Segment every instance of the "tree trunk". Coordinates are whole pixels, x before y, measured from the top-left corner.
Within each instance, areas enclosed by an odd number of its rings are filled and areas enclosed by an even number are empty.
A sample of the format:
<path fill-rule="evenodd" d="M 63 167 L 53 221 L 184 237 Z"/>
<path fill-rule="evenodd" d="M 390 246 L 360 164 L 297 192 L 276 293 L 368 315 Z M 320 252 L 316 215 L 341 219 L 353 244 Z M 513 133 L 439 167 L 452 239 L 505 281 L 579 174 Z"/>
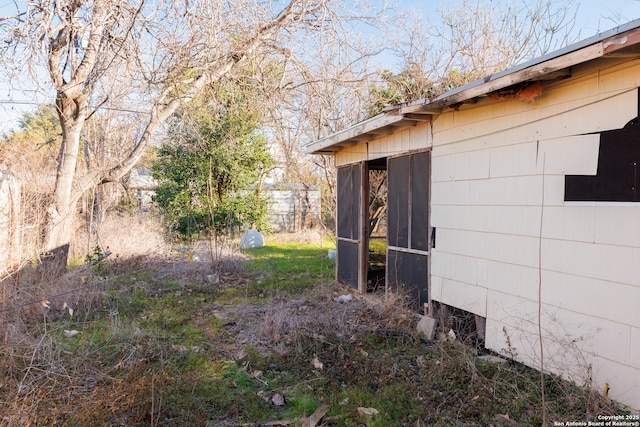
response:
<path fill-rule="evenodd" d="M 46 253 L 68 247 L 73 235 L 77 203 L 84 193 L 103 183 L 118 181 L 140 160 L 158 128 L 180 107 L 188 103 L 209 85 L 229 76 L 238 63 L 247 61 L 264 51 L 291 54 L 291 49 L 279 46 L 279 36 L 284 32 L 309 30 L 317 31 L 330 25 L 328 2 L 313 0 L 284 1 L 280 11 L 274 9 L 272 15 L 265 7 L 256 5 L 256 14 L 249 14 L 241 5 L 252 7 L 255 2 L 243 1 L 230 10 L 218 11 L 217 2 L 204 3 L 206 11 L 193 14 L 172 1 L 161 6 L 157 14 L 155 5 L 148 5 L 143 1 L 126 2 L 124 6 L 111 0 L 97 1 L 27 2 L 27 11 L 8 19 L 15 22 L 15 31 L 0 48 L 1 52 L 35 51 L 34 59 L 44 53 L 51 82 L 57 93 L 56 104 L 62 130 L 62 139 L 55 186 L 48 212 L 45 243 Z M 77 170 L 81 130 L 90 114 L 87 107 L 89 99 L 109 99 L 108 88 L 117 83 L 110 78 L 119 66 L 127 68 L 122 79 L 131 78 L 134 90 L 150 90 L 154 97 L 146 129 L 133 143 L 134 147 L 107 171 L 90 161 L 84 174 Z M 186 28 L 175 33 L 148 15 L 149 11 L 154 15 L 167 14 L 167 19 Z M 157 51 L 152 58 L 140 58 L 140 53 L 149 47 Z M 191 53 L 197 46 L 203 49 L 195 55 Z M 138 83 L 147 84 L 148 88 L 138 87 Z"/>
<path fill-rule="evenodd" d="M 85 109 L 82 101 L 77 99 L 71 99 L 60 93 L 56 102 L 62 130 L 62 141 L 52 203 L 49 207 L 47 213 L 47 221 L 44 264 L 48 264 L 57 271 L 63 271 L 66 267 L 69 246 L 73 235 L 77 203 L 82 194 L 82 190 L 77 188 L 76 171 L 82 127 L 86 117 Z"/>

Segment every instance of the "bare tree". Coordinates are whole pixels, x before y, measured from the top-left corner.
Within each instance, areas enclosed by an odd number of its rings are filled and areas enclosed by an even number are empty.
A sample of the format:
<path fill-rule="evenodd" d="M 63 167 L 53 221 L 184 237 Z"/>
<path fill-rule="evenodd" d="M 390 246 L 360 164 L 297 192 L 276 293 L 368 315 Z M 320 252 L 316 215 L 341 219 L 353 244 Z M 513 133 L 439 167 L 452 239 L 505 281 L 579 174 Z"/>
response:
<path fill-rule="evenodd" d="M 345 64 L 335 60 L 336 56 L 327 53 L 316 58 L 317 62 L 313 68 L 303 64 L 296 64 L 295 76 L 285 88 L 287 96 L 280 96 L 271 100 L 275 103 L 269 108 L 270 118 L 267 124 L 272 130 L 274 144 L 280 160 L 278 166 L 281 171 L 281 179 L 286 182 L 299 182 L 303 176 L 308 176 L 309 158 L 301 151 L 304 145 L 364 118 L 368 88 L 371 81 L 372 72 L 368 65 L 368 56 L 362 56 L 363 52 L 358 52 L 359 59 L 349 61 Z"/>
<path fill-rule="evenodd" d="M 437 20 L 423 19 L 419 17 L 409 17 L 404 25 L 398 32 L 398 39 L 395 43 L 395 52 L 401 59 L 404 69 L 421 70 L 427 80 L 433 82 L 436 94 L 443 92 L 542 55 L 576 40 L 580 36 L 574 30 L 577 7 L 573 2 L 559 2 L 555 0 L 537 0 L 533 2 L 522 0 L 508 0 L 500 2 L 468 0 L 460 0 L 439 8 Z"/>
<path fill-rule="evenodd" d="M 241 63 L 259 57 L 289 61 L 296 55 L 305 53 L 305 42 L 311 35 L 337 38 L 344 30 L 341 19 L 352 12 L 329 0 L 292 0 L 281 2 L 238 0 L 231 2 L 212 0 L 146 2 L 142 0 L 118 1 L 113 0 L 65 1 L 34 0 L 15 3 L 16 14 L 0 18 L 1 54 L 4 72 L 15 75 L 30 69 L 33 79 L 53 91 L 62 130 L 62 143 L 59 153 L 55 187 L 49 211 L 46 250 L 68 247 L 71 238 L 77 202 L 85 192 L 101 184 L 119 180 L 136 164 L 168 118 L 210 84 L 233 76 Z M 132 139 L 120 145 L 121 153 L 114 162 L 100 162 L 96 156 L 87 159 L 86 169 L 78 166 L 82 132 L 88 119 L 105 107 L 134 114 L 140 123 Z"/>
<path fill-rule="evenodd" d="M 352 39 L 350 45 L 330 43 L 328 39 L 316 48 L 312 63 L 290 62 L 284 78 L 288 82 L 280 89 L 287 95 L 279 94 L 267 100 L 269 116 L 266 125 L 269 129 L 276 160 L 274 177 L 281 182 L 302 184 L 307 188 L 303 197 L 309 198 L 311 184 L 321 190 L 323 224 L 331 224 L 335 211 L 335 175 L 333 158 L 329 156 L 312 156 L 304 152 L 305 145 L 360 120 L 366 118 L 369 87 L 375 74 L 375 68 L 371 67 L 371 61 L 382 48 L 383 38 L 376 38 L 373 31 L 369 39 L 359 39 L 360 45 L 355 46 Z M 372 25 L 380 25 L 385 19 L 378 16 L 376 22 L 368 22 Z"/>

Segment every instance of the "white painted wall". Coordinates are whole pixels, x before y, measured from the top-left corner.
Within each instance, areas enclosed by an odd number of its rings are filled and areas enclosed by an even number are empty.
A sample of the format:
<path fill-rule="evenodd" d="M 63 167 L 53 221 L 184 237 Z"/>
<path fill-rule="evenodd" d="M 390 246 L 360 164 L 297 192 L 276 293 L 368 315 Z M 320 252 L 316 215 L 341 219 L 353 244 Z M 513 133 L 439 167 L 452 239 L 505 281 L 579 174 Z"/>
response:
<path fill-rule="evenodd" d="M 439 115 L 433 123 L 432 178 L 432 226 L 437 228 L 437 246 L 432 252 L 432 299 L 487 317 L 486 346 L 498 352 L 515 354 L 517 359 L 535 367 L 539 367 L 538 311 L 540 307 L 546 369 L 580 382 L 593 378 L 595 388 L 601 389 L 606 381 L 611 387 L 610 397 L 640 410 L 640 206 L 632 204 L 564 203 L 564 175 L 569 174 L 596 174 L 599 136 L 591 133 L 621 128 L 638 114 L 638 87 L 640 83 L 640 61 L 616 65 L 604 62 L 575 69 L 573 78 L 545 86 L 545 93 L 532 104 L 511 100 L 482 100 L 475 105 Z"/>
<path fill-rule="evenodd" d="M 600 391 L 605 383 L 610 384 L 610 398 L 640 410 L 640 204 L 564 203 L 564 175 L 595 174 L 598 160 L 599 132 L 621 128 L 638 114 L 638 88 L 640 84 L 640 61 L 617 62 L 604 59 L 572 68 L 572 78 L 545 84 L 545 93 L 531 104 L 513 100 L 485 100 L 435 116 L 433 121 L 336 152 L 336 166 L 397 155 L 412 150 L 432 147 L 431 225 L 437 228 L 437 246 L 431 253 L 431 294 L 433 299 L 486 317 L 486 347 L 535 367 L 540 367 L 538 308 L 541 314 L 545 369 L 583 384 L 589 378 Z"/>
<path fill-rule="evenodd" d="M 335 162 L 336 166 L 341 166 L 346 164 L 383 158 L 396 156 L 400 154 L 415 150 L 422 150 L 431 147 L 432 143 L 430 125 L 427 123 L 421 126 L 405 128 L 405 130 L 364 143 L 343 149 L 335 154 Z"/>

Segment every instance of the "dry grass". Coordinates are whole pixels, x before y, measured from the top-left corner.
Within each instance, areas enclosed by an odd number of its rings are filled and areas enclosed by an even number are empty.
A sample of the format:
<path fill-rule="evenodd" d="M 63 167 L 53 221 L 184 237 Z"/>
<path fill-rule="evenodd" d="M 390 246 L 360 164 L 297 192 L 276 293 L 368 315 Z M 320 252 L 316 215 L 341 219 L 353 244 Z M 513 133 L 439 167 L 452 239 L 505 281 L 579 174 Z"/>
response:
<path fill-rule="evenodd" d="M 232 312 L 222 315 L 227 323 L 233 319 L 233 325 L 228 330 L 238 338 L 231 344 L 236 347 L 229 350 L 234 353 L 248 345 L 266 355 L 286 355 L 296 348 L 301 338 L 305 336 L 322 341 L 329 335 L 342 339 L 353 341 L 361 340 L 368 333 L 413 336 L 417 319 L 410 311 L 393 303 L 398 300 L 392 296 L 388 301 L 372 304 L 371 300 L 358 298 L 344 304 L 336 303 L 335 299 L 341 288 L 325 287 L 317 287 L 300 298 L 292 298 L 288 296 L 273 299 L 267 304 L 243 304 L 233 307 Z"/>
<path fill-rule="evenodd" d="M 118 256 L 122 258 L 128 258 L 142 256 L 166 256 L 172 249 L 166 233 L 162 226 L 159 218 L 153 213 L 147 212 L 115 213 L 108 216 L 100 224 L 92 224 L 91 234 L 88 233 L 87 226 L 83 226 L 78 233 L 70 250 L 72 259 L 82 259 L 93 251 L 96 246 L 112 252 L 114 256 Z"/>
<path fill-rule="evenodd" d="M 306 229 L 296 233 L 280 233 L 273 237 L 280 243 L 301 243 L 314 245 L 318 245 L 322 244 L 323 240 L 328 237 L 332 237 L 322 230 L 318 229 Z M 267 236 L 267 240 L 270 238 Z"/>
<path fill-rule="evenodd" d="M 334 298 L 349 291 L 334 285 L 326 264 L 326 249 L 315 243 L 316 236 L 285 236 L 288 242 L 313 241 L 313 248 L 299 251 L 310 265 L 314 259 L 321 268 L 307 275 L 284 270 L 273 260 L 263 260 L 260 272 L 244 268 L 248 256 L 236 252 L 233 243 L 212 248 L 203 242 L 174 251 L 164 242 L 161 229 L 137 217 L 103 225 L 99 242 L 114 253 L 101 263 L 83 265 L 57 280 L 48 280 L 27 269 L 3 284 L 6 297 L 0 318 L 0 424 L 12 427 L 32 425 L 99 426 L 125 425 L 168 426 L 182 425 L 199 426 L 263 425 L 268 421 L 304 419 L 322 405 L 329 409 L 322 425 L 383 426 L 426 425 L 445 426 L 540 425 L 540 396 L 537 372 L 515 363 L 500 365 L 478 364 L 474 350 L 457 342 L 425 343 L 415 335 L 415 316 L 404 308 L 404 295 L 391 295 L 385 302 L 355 297 L 350 303 L 338 304 Z M 596 393 L 572 386 L 556 378 L 549 378 L 549 412 L 558 421 L 583 419 L 618 409 L 603 404 Z M 365 421 L 357 410 L 361 407 L 375 407 L 382 415 Z M 284 245 L 287 264 L 302 264 L 289 245 Z M 299 281 L 315 281 L 301 292 L 294 285 Z M 286 399 L 283 407 L 272 404 L 275 394 Z M 65 336 L 68 330 L 80 331 L 75 337 Z M 215 273 L 218 283 L 206 281 Z"/>

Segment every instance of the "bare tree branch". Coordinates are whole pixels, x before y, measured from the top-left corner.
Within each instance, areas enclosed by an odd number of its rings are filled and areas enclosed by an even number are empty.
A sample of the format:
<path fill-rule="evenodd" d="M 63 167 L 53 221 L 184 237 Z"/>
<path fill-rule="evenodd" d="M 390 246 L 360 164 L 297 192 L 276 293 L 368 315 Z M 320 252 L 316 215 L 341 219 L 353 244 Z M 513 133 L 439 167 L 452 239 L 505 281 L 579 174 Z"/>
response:
<path fill-rule="evenodd" d="M 284 63 L 304 64 L 305 58 L 315 58 L 308 50 L 329 41 L 337 46 L 341 40 L 351 50 L 357 40 L 347 35 L 342 23 L 344 19 L 365 18 L 368 14 L 361 9 L 350 11 L 336 0 L 291 0 L 283 2 L 204 0 L 189 1 L 163 0 L 156 2 L 102 0 L 86 1 L 32 0 L 16 4 L 16 13 L 0 18 L 0 53 L 6 66 L 1 71 L 9 78 L 28 69 L 39 88 L 50 88 L 55 93 L 56 105 L 62 129 L 62 141 L 50 214 L 48 250 L 68 243 L 72 228 L 75 206 L 84 193 L 103 183 L 120 180 L 143 156 L 162 128 L 165 121 L 200 94 L 207 86 L 234 76 L 241 64 L 261 58 L 276 58 Z M 117 121 L 136 119 L 138 124 L 123 146 L 109 149 L 119 154 L 110 160 L 96 155 L 101 150 L 96 143 L 114 145 L 109 139 L 96 132 L 82 132 L 89 120 L 98 123 L 107 118 L 105 111 L 147 111 L 137 117 L 123 112 Z M 82 136 L 99 140 L 85 142 L 86 162 L 80 167 L 78 163 Z M 284 78 L 280 81 L 285 85 L 294 80 Z M 43 80 L 43 70 L 47 70 L 48 78 Z M 90 104 L 99 106 L 90 112 Z M 311 42 L 313 36 L 323 41 Z"/>

